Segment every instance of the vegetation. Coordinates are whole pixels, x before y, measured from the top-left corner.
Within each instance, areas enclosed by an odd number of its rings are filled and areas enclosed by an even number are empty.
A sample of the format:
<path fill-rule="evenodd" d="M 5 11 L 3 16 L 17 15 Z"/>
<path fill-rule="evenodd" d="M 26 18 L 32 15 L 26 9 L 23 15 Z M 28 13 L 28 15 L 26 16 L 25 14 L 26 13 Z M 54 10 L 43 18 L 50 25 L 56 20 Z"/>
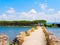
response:
<path fill-rule="evenodd" d="M 57 27 L 57 25 L 53 23 L 54 24 L 46 24 L 46 27 Z"/>
<path fill-rule="evenodd" d="M 44 20 L 35 20 L 33 21 L 0 21 L 0 26 L 32 26 L 36 24 L 41 23 L 46 24 L 46 21 Z"/>
<path fill-rule="evenodd" d="M 41 23 L 45 25 L 43 26 L 50 27 L 58 27 L 54 24 L 49 24 L 45 23 L 48 21 L 44 20 L 39 20 L 27 21 L 23 20 L 21 21 L 0 21 L 0 26 L 34 26 L 39 23 Z"/>

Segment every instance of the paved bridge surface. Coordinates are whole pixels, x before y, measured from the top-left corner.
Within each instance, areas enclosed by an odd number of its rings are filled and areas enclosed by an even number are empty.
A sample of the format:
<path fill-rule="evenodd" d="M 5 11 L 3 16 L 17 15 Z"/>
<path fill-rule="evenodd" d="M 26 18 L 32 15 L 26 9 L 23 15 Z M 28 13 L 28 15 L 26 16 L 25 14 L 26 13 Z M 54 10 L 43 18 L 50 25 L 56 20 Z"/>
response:
<path fill-rule="evenodd" d="M 24 38 L 25 40 L 22 45 L 46 45 L 46 40 L 45 35 L 42 28 L 40 26 L 39 28 L 30 34 L 31 35 Z"/>

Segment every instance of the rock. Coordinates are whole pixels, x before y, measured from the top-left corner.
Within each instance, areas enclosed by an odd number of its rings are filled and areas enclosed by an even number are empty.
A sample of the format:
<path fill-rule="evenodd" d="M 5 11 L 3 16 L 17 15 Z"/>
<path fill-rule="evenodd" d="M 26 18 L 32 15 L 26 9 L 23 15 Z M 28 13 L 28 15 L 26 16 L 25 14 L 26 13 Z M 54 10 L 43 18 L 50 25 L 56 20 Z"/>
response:
<path fill-rule="evenodd" d="M 20 32 L 16 37 L 11 43 L 12 45 L 17 44 L 18 45 L 22 45 L 23 41 L 24 43 L 24 38 L 26 35 L 26 33 L 24 32 Z"/>
<path fill-rule="evenodd" d="M 48 38 L 47 42 L 47 45 L 60 45 L 60 39 L 57 38 L 53 33 L 49 31 L 44 27 L 42 25 L 43 32 L 44 32 L 46 36 L 48 36 L 47 40 Z"/>
<path fill-rule="evenodd" d="M 58 39 L 57 38 L 55 35 L 49 35 L 49 45 L 60 45 L 60 40 Z"/>
<path fill-rule="evenodd" d="M 19 35 L 21 37 L 25 37 L 26 35 L 26 33 L 24 32 L 20 32 Z"/>
<path fill-rule="evenodd" d="M 35 29 L 33 27 L 32 29 L 27 31 L 29 33 L 31 33 L 35 31 Z"/>
<path fill-rule="evenodd" d="M 36 30 L 33 28 L 29 31 L 34 32 Z"/>
<path fill-rule="evenodd" d="M 25 35 L 24 34 L 26 33 L 22 32 L 21 31 L 20 35 L 17 35 L 16 38 L 18 42 L 15 43 L 18 45 L 23 45 L 21 44 L 25 41 L 24 40 Z"/>
<path fill-rule="evenodd" d="M 8 45 L 8 36 L 4 34 L 0 35 L 0 45 Z"/>

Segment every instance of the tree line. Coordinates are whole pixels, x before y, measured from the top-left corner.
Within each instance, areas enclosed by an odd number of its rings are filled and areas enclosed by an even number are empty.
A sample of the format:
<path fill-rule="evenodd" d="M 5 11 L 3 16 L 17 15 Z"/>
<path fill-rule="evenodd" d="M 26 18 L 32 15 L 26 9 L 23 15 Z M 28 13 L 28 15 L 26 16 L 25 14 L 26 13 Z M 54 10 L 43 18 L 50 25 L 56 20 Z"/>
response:
<path fill-rule="evenodd" d="M 46 25 L 46 20 L 38 20 L 28 21 L 22 20 L 20 21 L 0 21 L 0 26 L 32 26 L 39 23 L 44 23 L 42 24 Z"/>

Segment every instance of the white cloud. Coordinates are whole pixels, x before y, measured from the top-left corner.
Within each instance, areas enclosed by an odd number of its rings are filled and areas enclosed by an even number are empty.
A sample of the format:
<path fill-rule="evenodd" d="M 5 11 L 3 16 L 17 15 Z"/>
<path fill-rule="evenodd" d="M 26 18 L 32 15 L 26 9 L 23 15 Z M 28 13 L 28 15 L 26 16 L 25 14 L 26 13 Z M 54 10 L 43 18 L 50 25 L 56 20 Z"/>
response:
<path fill-rule="evenodd" d="M 4 14 L 2 14 L 1 19 L 6 20 L 7 20 L 7 16 L 4 12 Z"/>
<path fill-rule="evenodd" d="M 8 14 L 14 14 L 15 12 L 14 8 L 11 8 L 6 11 Z"/>
<path fill-rule="evenodd" d="M 60 15 L 60 11 L 56 12 L 59 14 L 57 15 Z"/>
<path fill-rule="evenodd" d="M 41 4 L 42 7 L 40 7 L 44 10 L 48 9 L 47 10 L 49 11 L 48 15 L 45 11 L 42 11 L 38 12 L 34 9 L 29 10 L 31 11 L 25 12 L 16 12 L 14 8 L 10 8 L 7 12 L 8 13 L 2 13 L 4 14 L 0 15 L 0 20 L 47 20 L 49 22 L 60 22 L 60 11 L 56 11 L 58 12 L 56 13 L 49 14 L 50 12 L 54 12 L 56 10 L 53 8 L 46 8 L 48 7 L 44 4 Z"/>
<path fill-rule="evenodd" d="M 52 12 L 56 9 L 51 8 L 49 8 L 48 11 Z"/>
<path fill-rule="evenodd" d="M 60 14 L 59 16 L 58 13 L 50 15 L 49 15 L 44 12 L 39 12 L 39 14 L 36 10 L 37 13 L 32 13 L 25 12 L 22 14 L 21 14 L 19 19 L 24 20 L 40 20 L 38 19 L 43 20 L 47 20 L 49 22 L 60 22 L 60 20 L 59 21 L 56 19 L 60 19 Z M 30 12 L 32 10 L 28 11 Z"/>
<path fill-rule="evenodd" d="M 40 3 L 40 6 L 42 10 L 45 10 L 47 8 L 47 4 Z"/>
<path fill-rule="evenodd" d="M 35 9 L 32 9 L 28 12 L 24 12 L 20 13 L 20 16 L 19 16 L 21 20 L 33 20 L 37 17 L 36 16 L 37 13 Z"/>
<path fill-rule="evenodd" d="M 28 12 L 31 13 L 36 14 L 37 13 L 35 9 L 32 9 Z"/>

